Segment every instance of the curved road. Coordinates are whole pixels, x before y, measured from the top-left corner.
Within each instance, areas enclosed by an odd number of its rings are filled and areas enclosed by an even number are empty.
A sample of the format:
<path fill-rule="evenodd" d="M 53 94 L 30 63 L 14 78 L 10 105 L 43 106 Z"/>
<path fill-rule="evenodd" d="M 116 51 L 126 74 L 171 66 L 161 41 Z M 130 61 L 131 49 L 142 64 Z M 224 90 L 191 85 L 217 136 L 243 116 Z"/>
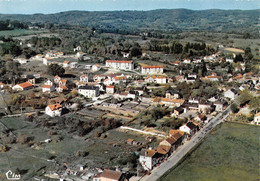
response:
<path fill-rule="evenodd" d="M 139 180 L 144 181 L 155 181 L 165 174 L 165 173 L 178 163 L 188 152 L 192 150 L 192 148 L 196 146 L 210 131 L 225 119 L 229 115 L 230 111 L 230 106 L 222 113 L 220 113 L 202 128 L 188 141 L 183 145 L 177 148 L 178 149 L 174 152 L 172 154 L 168 159 L 167 161 L 163 163 L 158 167 L 156 167 L 152 170 L 150 175 L 146 175 Z"/>

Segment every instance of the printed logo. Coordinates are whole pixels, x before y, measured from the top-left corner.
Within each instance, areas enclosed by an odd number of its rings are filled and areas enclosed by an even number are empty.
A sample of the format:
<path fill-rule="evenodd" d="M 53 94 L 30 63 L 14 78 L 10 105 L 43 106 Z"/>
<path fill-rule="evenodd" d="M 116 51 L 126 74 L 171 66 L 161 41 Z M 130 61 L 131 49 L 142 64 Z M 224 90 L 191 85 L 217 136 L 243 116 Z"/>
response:
<path fill-rule="evenodd" d="M 20 174 L 16 174 L 14 173 L 10 170 L 5 174 L 7 179 L 10 180 L 20 180 L 21 179 L 21 175 Z"/>

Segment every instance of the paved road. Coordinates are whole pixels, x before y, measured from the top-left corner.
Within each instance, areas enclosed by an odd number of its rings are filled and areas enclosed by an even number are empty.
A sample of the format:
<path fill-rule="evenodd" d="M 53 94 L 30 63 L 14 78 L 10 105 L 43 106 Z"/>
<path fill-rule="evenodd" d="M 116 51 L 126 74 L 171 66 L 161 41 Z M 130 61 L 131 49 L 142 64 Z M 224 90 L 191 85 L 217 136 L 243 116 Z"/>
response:
<path fill-rule="evenodd" d="M 199 131 L 194 135 L 193 135 L 192 139 L 188 141 L 183 145 L 178 148 L 168 159 L 167 161 L 163 163 L 158 167 L 154 168 L 149 176 L 147 175 L 140 179 L 142 181 L 155 181 L 158 179 L 174 166 L 190 151 L 192 150 L 192 148 L 196 146 L 211 130 L 225 119 L 229 114 L 230 110 L 230 105 L 224 112 L 224 114 L 220 113 L 215 117 L 206 125 Z"/>

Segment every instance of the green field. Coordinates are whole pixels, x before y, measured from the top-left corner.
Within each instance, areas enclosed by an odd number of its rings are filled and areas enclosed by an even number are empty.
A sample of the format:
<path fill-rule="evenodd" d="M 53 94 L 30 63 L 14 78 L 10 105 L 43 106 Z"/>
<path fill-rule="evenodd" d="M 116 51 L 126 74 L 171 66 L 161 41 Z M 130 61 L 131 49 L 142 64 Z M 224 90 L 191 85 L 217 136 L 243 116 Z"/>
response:
<path fill-rule="evenodd" d="M 45 31 L 28 30 L 21 29 L 18 29 L 16 30 L 12 30 L 0 31 L 0 36 L 22 36 L 26 35 L 39 34 L 45 32 Z"/>
<path fill-rule="evenodd" d="M 192 153 L 181 163 L 174 169 L 169 172 L 160 179 L 162 181 L 229 181 L 242 181 L 246 180 L 255 181 L 260 179 L 259 172 L 259 141 L 260 131 L 260 127 L 233 123 L 225 123 L 218 127 L 215 135 L 211 135 Z"/>

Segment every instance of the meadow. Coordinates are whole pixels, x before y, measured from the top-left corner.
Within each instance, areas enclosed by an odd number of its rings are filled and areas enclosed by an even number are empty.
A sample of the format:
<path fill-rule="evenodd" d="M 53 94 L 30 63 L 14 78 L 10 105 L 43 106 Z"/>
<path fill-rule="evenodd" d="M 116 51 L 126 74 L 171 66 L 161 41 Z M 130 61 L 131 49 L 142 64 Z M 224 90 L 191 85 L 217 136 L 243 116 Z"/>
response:
<path fill-rule="evenodd" d="M 260 179 L 259 174 L 259 138 L 260 134 L 258 126 L 230 123 L 224 123 L 217 128 L 214 133 L 208 136 L 200 146 L 193 152 L 188 155 L 185 160 L 164 175 L 159 181 L 216 181 L 222 180 L 235 181 L 246 180 L 255 181 Z"/>

